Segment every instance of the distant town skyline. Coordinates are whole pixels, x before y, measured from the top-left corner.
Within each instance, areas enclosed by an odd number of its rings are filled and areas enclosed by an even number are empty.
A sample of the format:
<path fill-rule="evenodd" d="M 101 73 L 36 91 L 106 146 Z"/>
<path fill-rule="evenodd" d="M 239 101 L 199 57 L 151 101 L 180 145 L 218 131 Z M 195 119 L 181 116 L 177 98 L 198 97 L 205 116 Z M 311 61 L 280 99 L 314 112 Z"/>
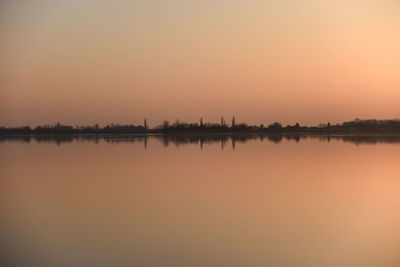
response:
<path fill-rule="evenodd" d="M 199 121 L 219 123 L 222 116 L 229 125 L 234 115 L 236 123 L 244 122 L 253 125 L 267 125 L 276 121 L 286 124 L 316 125 L 329 122 L 333 124 L 357 118 L 366 119 L 370 118 L 383 119 L 400 118 L 400 2 L 391 0 L 360 0 L 340 1 L 309 0 L 295 1 L 221 0 L 189 1 L 177 0 L 119 1 L 85 0 L 79 1 L 39 0 L 35 1 L 1 1 L 0 6 L 0 56 L 0 125 L 12 126 L 52 124 L 59 122 L 70 125 L 85 125 L 117 123 L 124 124 L 144 124 L 144 117 L 149 128 L 161 124 L 165 119 L 173 123 L 176 119 L 187 122 Z"/>

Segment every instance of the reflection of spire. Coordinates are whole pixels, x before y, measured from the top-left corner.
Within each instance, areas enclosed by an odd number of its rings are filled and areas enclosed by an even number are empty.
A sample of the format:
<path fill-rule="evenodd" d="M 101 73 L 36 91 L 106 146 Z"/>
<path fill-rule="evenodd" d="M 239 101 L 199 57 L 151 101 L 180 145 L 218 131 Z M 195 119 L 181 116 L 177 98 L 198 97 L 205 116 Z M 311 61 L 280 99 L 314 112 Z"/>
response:
<path fill-rule="evenodd" d="M 235 150 L 235 146 L 236 146 L 235 142 L 235 138 L 233 136 L 232 139 L 232 146 L 233 150 Z"/>
<path fill-rule="evenodd" d="M 147 149 L 147 134 L 144 138 L 144 148 Z"/>
<path fill-rule="evenodd" d="M 200 139 L 200 146 L 202 150 L 203 148 L 203 139 Z"/>
<path fill-rule="evenodd" d="M 224 147 L 224 143 L 225 139 L 223 137 L 221 140 L 221 148 L 223 151 Z"/>

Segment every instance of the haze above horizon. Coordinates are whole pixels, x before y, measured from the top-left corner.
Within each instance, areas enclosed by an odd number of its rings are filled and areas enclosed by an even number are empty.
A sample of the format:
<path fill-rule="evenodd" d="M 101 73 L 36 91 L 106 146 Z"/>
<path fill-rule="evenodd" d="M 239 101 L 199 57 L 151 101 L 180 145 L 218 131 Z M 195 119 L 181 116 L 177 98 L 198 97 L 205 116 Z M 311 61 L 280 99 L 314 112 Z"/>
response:
<path fill-rule="evenodd" d="M 206 121 L 218 122 L 221 116 L 229 119 L 234 115 L 238 120 L 251 124 L 266 124 L 276 121 L 287 124 L 317 125 L 322 122 L 336 123 L 358 118 L 392 119 L 400 117 L 400 2 L 391 0 L 322 1 L 318 0 L 280 1 L 237 0 L 173 1 L 150 0 L 146 1 L 96 1 L 92 0 L 72 1 L 1 1 L 0 6 L 0 125 L 16 126 L 62 123 L 76 125 L 119 123 L 124 124 L 140 124 L 145 116 L 153 126 L 161 124 L 163 120 L 197 121 L 201 116 Z"/>

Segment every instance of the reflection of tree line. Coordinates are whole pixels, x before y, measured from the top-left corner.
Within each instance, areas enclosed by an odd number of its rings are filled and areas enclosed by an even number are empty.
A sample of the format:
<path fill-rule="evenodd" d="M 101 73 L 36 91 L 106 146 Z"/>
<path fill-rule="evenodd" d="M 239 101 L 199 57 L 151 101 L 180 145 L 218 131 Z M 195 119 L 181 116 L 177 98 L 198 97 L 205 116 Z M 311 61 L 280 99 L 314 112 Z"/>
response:
<path fill-rule="evenodd" d="M 197 145 L 202 148 L 207 145 L 220 143 L 222 149 L 227 146 L 231 146 L 234 150 L 237 144 L 244 143 L 257 140 L 271 142 L 277 144 L 283 140 L 299 142 L 302 140 L 310 139 L 317 140 L 321 142 L 329 142 L 332 140 L 347 142 L 357 144 L 385 144 L 383 143 L 393 144 L 400 143 L 400 135 L 391 134 L 377 135 L 336 135 L 314 134 L 154 134 L 150 135 L 144 134 L 138 135 L 0 135 L 0 142 L 16 142 L 29 143 L 33 141 L 39 143 L 53 143 L 58 145 L 66 143 L 78 142 L 76 143 L 92 142 L 97 144 L 103 142 L 112 144 L 125 143 L 143 143 L 146 148 L 148 143 L 152 140 L 161 142 L 164 146 L 175 145 L 173 146 L 188 145 Z"/>

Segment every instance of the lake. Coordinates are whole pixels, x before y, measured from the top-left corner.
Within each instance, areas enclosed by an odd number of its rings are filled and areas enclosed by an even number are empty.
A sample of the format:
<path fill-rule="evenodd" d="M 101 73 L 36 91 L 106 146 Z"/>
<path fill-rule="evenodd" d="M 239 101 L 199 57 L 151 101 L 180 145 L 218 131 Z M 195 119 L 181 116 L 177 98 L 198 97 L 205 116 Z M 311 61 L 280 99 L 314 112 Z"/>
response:
<path fill-rule="evenodd" d="M 400 137 L 395 135 L 332 136 L 280 135 L 190 136 L 126 136 L 0 137 L 0 241 L 2 266 L 257 266 L 286 266 L 379 267 L 400 266 Z"/>

